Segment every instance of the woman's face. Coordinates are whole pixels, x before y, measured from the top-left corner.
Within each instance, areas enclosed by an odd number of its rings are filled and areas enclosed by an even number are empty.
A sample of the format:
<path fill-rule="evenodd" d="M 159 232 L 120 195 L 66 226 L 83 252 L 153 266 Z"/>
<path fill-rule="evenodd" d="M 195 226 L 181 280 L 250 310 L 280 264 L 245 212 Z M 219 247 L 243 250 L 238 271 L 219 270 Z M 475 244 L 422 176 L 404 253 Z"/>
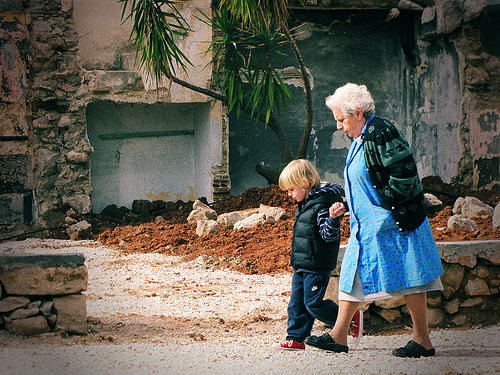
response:
<path fill-rule="evenodd" d="M 332 110 L 335 119 L 337 122 L 337 129 L 342 130 L 346 135 L 355 139 L 360 136 L 366 121 L 363 116 L 361 109 L 358 109 L 354 115 L 350 116 L 345 116 L 338 107 Z"/>

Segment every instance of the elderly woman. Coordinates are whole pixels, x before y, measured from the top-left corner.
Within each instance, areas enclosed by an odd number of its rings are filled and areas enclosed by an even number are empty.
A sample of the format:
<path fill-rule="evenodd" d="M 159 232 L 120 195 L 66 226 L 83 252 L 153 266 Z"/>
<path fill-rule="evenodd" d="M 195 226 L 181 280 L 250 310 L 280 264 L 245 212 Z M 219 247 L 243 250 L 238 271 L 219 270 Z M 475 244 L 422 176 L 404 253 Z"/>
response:
<path fill-rule="evenodd" d="M 309 336 L 304 343 L 318 348 L 336 352 L 348 352 L 347 335 L 351 320 L 361 302 L 404 295 L 413 323 L 413 338 L 405 346 L 391 351 L 394 356 L 418 358 L 436 355 L 430 339 L 426 316 L 427 300 L 426 291 L 443 290 L 439 277 L 443 272 L 441 261 L 426 214 L 423 199 L 423 191 L 414 159 L 408 144 L 392 123 L 375 115 L 374 101 L 366 86 L 348 83 L 326 99 L 327 106 L 332 110 L 338 129 L 354 139 L 347 156 L 344 174 L 347 205 L 343 207 L 331 207 L 335 210 L 349 210 L 351 232 L 342 263 L 339 286 L 339 314 L 333 329 L 322 336 Z"/>

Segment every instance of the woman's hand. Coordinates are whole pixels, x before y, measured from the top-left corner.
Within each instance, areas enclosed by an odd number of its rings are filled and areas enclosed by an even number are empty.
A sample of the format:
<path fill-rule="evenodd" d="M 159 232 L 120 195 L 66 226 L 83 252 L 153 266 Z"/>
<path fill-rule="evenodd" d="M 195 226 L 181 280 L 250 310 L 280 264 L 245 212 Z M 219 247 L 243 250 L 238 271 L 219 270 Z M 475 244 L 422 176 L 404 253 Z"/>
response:
<path fill-rule="evenodd" d="M 340 202 L 335 202 L 329 209 L 329 213 L 330 217 L 335 218 L 340 216 L 346 212 L 346 210 L 344 204 Z"/>

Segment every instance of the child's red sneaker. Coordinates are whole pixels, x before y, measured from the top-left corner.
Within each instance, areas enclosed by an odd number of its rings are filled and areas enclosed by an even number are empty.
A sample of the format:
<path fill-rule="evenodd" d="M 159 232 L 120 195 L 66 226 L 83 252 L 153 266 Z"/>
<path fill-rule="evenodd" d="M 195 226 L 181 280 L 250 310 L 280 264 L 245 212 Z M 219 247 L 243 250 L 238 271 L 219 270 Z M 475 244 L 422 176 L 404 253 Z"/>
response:
<path fill-rule="evenodd" d="M 304 343 L 300 343 L 295 340 L 289 340 L 282 343 L 278 343 L 272 344 L 273 348 L 287 350 L 303 350 L 305 349 L 305 345 Z"/>
<path fill-rule="evenodd" d="M 363 332 L 363 313 L 361 310 L 357 310 L 353 317 L 351 322 L 350 324 L 350 328 L 353 338 L 355 339 L 354 342 L 355 345 L 359 342 L 362 336 Z"/>

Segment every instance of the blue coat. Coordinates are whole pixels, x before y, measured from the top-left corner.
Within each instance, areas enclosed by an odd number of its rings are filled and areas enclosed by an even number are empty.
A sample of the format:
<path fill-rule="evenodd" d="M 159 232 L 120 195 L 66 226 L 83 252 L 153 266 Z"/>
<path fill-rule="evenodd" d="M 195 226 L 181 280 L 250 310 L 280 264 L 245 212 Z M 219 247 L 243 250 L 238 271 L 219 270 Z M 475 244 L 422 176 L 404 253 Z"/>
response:
<path fill-rule="evenodd" d="M 401 231 L 390 210 L 382 207 L 382 199 L 373 184 L 368 173 L 365 161 L 362 141 L 359 139 L 352 144 L 348 154 L 344 173 L 346 198 L 350 213 L 350 235 L 342 263 L 339 289 L 347 294 L 351 292 L 355 274 L 357 269 L 360 275 L 364 293 L 368 294 L 383 291 L 387 292 L 408 287 L 423 285 L 438 278 L 443 272 L 441 261 L 427 217 L 416 229 L 409 231 Z"/>

